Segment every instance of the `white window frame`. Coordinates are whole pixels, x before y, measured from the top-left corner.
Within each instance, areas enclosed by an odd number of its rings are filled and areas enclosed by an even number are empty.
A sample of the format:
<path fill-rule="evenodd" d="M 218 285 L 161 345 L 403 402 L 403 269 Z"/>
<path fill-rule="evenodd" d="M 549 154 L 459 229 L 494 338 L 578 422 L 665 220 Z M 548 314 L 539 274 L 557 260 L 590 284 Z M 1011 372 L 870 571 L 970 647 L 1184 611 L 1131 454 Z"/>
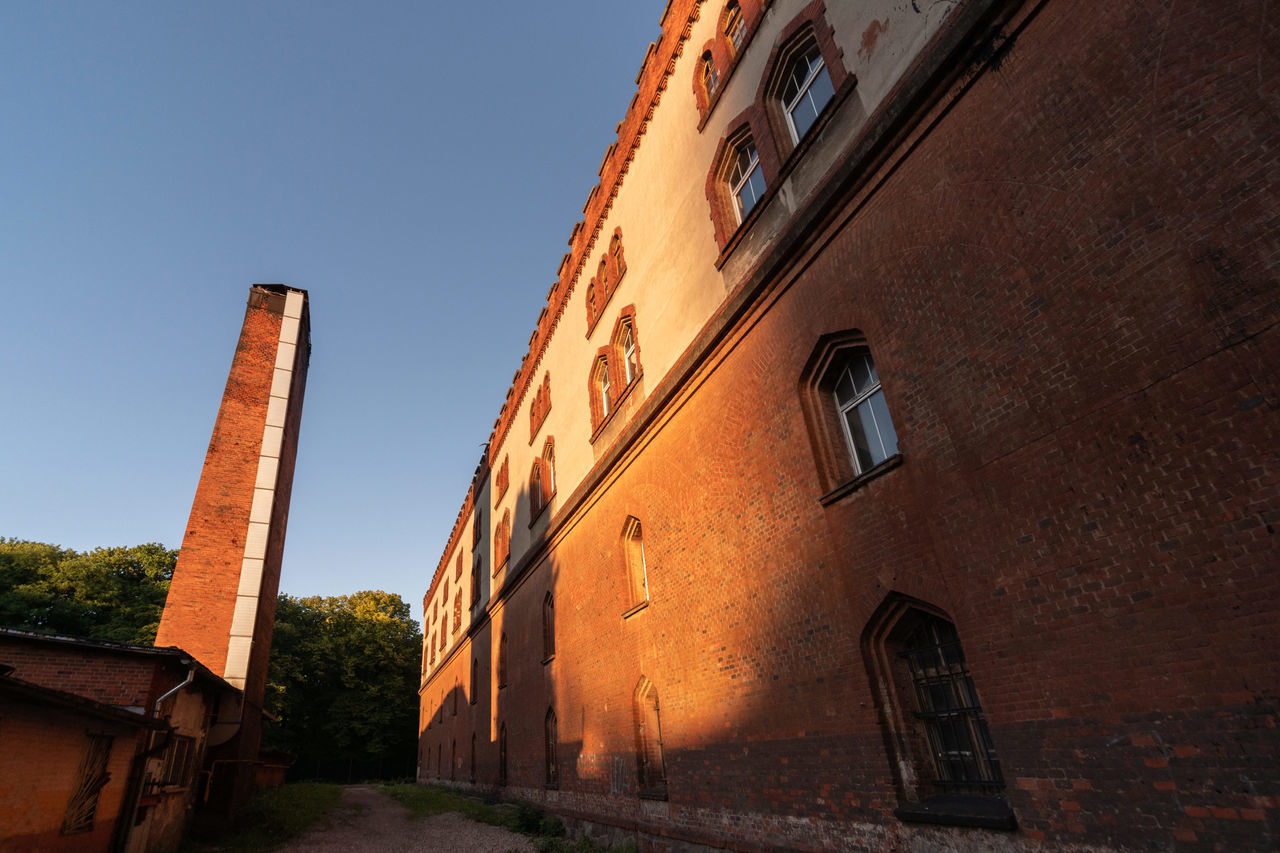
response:
<path fill-rule="evenodd" d="M 851 354 L 845 359 L 838 373 L 831 392 L 846 444 L 846 448 L 856 476 L 866 473 L 863 469 L 858 457 L 854 440 L 849 427 L 847 414 L 863 406 L 870 406 L 871 398 L 877 393 L 883 393 L 880 378 L 874 367 L 874 361 L 869 352 L 862 351 Z M 853 365 L 862 363 L 862 359 L 870 363 L 873 380 L 863 391 L 856 394 L 848 401 L 842 403 L 837 393 L 841 380 L 846 373 L 852 374 Z M 885 444 L 882 428 L 873 411 L 872 420 L 876 428 L 875 437 L 879 444 L 882 457 L 879 461 L 872 464 L 871 469 L 897 454 L 895 429 L 895 448 L 891 453 Z"/>
<path fill-rule="evenodd" d="M 729 175 L 729 182 L 737 223 L 741 224 L 759 202 L 764 193 L 757 197 L 751 186 L 751 177 L 761 170 L 759 153 L 752 137 L 748 137 L 734 146 L 734 159 Z M 749 145 L 751 153 L 746 169 L 740 168 L 742 158 L 740 153 Z M 742 193 L 750 189 L 753 198 L 750 206 L 744 209 Z M 740 170 L 742 174 L 735 179 L 734 177 Z M 761 179 L 763 184 L 763 176 L 761 171 Z"/>
<path fill-rule="evenodd" d="M 793 114 L 802 101 L 809 97 L 814 82 L 819 74 L 826 73 L 825 60 L 816 40 L 808 40 L 794 52 L 788 61 L 786 72 L 788 80 L 784 80 L 781 91 L 785 90 L 787 83 L 794 73 L 796 66 L 813 53 L 816 53 L 817 63 L 808 67 L 807 73 L 796 94 L 789 103 L 783 101 L 783 109 L 793 144 L 798 144 L 801 138 L 796 127 Z M 822 109 L 815 109 L 815 117 L 821 114 Z"/>
<path fill-rule="evenodd" d="M 601 416 L 602 420 L 608 416 L 610 412 L 610 404 L 609 397 L 610 389 L 609 368 L 606 360 L 600 359 L 597 365 L 597 378 L 596 382 L 601 404 Z"/>
<path fill-rule="evenodd" d="M 713 59 L 708 52 L 703 59 L 702 80 L 705 93 L 709 101 L 714 96 L 718 90 L 719 82 L 719 75 Z"/>
<path fill-rule="evenodd" d="M 740 4 L 734 1 L 730 5 L 725 25 L 725 34 L 735 53 L 740 50 L 745 39 L 746 23 Z"/>
<path fill-rule="evenodd" d="M 628 387 L 638 374 L 638 367 L 634 334 L 631 324 L 628 322 L 623 325 L 622 347 L 626 383 Z"/>

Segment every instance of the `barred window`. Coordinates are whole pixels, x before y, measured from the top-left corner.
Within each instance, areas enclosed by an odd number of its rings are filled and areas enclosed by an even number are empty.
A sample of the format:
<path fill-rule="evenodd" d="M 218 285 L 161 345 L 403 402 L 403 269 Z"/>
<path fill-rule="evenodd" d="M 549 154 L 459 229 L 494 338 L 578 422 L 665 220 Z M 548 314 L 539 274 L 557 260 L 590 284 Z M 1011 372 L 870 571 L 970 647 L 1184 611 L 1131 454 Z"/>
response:
<path fill-rule="evenodd" d="M 93 826 L 100 794 L 110 778 L 107 768 L 113 737 L 104 735 L 88 735 L 88 742 L 79 767 L 76 786 L 69 799 L 61 828 L 61 834 L 67 835 L 90 831 Z"/>
<path fill-rule="evenodd" d="M 196 741 L 192 736 L 174 735 L 162 755 L 162 765 L 159 775 L 151 781 L 153 786 L 187 786 L 190 781 L 196 757 Z"/>
<path fill-rule="evenodd" d="M 935 616 L 922 614 L 918 625 L 907 638 L 899 655 L 906 661 L 912 677 L 917 706 L 917 715 L 924 728 L 936 770 L 935 784 L 945 788 L 971 790 L 1002 790 L 1004 784 L 986 721 L 953 624 Z"/>

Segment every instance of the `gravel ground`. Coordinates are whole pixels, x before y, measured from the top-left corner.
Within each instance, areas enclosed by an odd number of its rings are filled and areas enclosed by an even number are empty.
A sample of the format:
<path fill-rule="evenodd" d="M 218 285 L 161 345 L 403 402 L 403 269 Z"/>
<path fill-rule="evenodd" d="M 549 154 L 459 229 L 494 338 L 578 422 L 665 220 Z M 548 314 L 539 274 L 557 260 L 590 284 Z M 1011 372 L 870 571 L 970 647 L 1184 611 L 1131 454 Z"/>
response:
<path fill-rule="evenodd" d="M 331 851 L 335 853 L 428 853 L 434 851 L 474 851 L 478 853 L 535 852 L 526 837 L 502 828 L 473 822 L 455 813 L 445 813 L 422 820 L 411 820 L 407 809 L 370 786 L 348 786 L 343 790 L 339 806 L 333 811 L 329 827 L 310 831 L 277 850 L 281 853 L 307 853 Z"/>

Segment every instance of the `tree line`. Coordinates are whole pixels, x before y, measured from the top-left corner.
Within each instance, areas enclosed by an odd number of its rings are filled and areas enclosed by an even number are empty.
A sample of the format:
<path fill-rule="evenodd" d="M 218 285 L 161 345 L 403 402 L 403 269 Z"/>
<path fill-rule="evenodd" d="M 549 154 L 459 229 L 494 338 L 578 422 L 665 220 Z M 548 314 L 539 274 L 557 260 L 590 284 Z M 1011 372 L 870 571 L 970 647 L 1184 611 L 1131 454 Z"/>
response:
<path fill-rule="evenodd" d="M 279 597 L 269 668 L 265 708 L 271 716 L 264 727 L 263 745 L 295 756 L 295 777 L 345 779 L 350 777 L 411 775 L 416 762 L 417 691 L 422 635 L 408 605 L 395 593 L 363 591 L 341 596 Z M 55 545 L 0 537 L 0 626 L 25 630 L 152 646 L 179 552 L 156 543 L 79 552 Z"/>

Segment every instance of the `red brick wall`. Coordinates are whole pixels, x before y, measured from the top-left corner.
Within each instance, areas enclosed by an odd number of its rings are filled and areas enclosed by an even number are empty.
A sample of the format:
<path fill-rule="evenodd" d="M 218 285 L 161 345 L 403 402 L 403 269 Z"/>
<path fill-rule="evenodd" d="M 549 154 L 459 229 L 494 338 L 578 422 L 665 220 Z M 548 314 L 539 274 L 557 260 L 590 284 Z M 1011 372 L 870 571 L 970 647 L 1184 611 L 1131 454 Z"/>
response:
<path fill-rule="evenodd" d="M 178 645 L 192 654 L 215 673 L 223 674 L 243 557 L 282 318 L 263 304 L 252 304 L 248 307 L 200 479 L 176 568 L 157 635 L 156 645 Z"/>
<path fill-rule="evenodd" d="M 575 817 L 736 849 L 1041 849 L 1040 840 L 1110 849 L 1267 850 L 1280 817 L 1276 555 L 1279 333 L 1275 222 L 1280 105 L 1273 59 L 1279 46 L 1253 7 L 1188 4 L 1162 9 L 1051 0 L 1033 11 L 990 69 L 923 118 L 913 138 L 851 197 L 801 265 L 778 277 L 767 311 L 749 312 L 637 457 L 625 459 L 572 527 L 552 527 L 555 548 L 508 596 L 484 631 L 509 635 L 509 685 L 467 717 L 423 732 L 423 755 L 508 723 L 510 791 Z M 990 726 L 1020 829 L 1012 833 L 920 827 L 892 815 L 902 802 L 864 647 L 863 630 L 891 591 L 941 607 L 956 623 Z M 820 337 L 858 328 L 876 358 L 904 462 L 826 506 L 796 384 Z M 659 691 L 670 801 L 638 799 L 632 693 L 643 674 Z M 619 535 L 628 514 L 642 520 L 651 603 L 632 617 Z M 543 790 L 543 718 L 550 705 L 559 717 L 560 791 Z M 557 657 L 541 662 L 541 602 L 547 589 L 556 593 Z M 445 666 L 422 692 L 429 713 L 453 681 Z M 496 782 L 495 765 L 481 763 L 481 782 Z"/>
<path fill-rule="evenodd" d="M 125 707 L 148 707 L 162 693 L 185 676 L 185 671 L 168 672 L 165 664 L 157 659 L 118 653 L 109 650 L 31 642 L 0 636 L 0 662 L 16 667 L 13 676 L 25 681 L 85 697 L 104 704 Z"/>
<path fill-rule="evenodd" d="M 133 756 L 144 736 L 136 729 L 68 714 L 0 697 L 0 788 L 0 850 L 10 853 L 41 851 L 74 853 L 108 849 L 123 799 Z M 110 780 L 100 792 L 92 831 L 63 836 L 60 831 L 70 797 L 79 779 L 79 770 L 88 734 L 115 736 L 107 766 Z"/>

